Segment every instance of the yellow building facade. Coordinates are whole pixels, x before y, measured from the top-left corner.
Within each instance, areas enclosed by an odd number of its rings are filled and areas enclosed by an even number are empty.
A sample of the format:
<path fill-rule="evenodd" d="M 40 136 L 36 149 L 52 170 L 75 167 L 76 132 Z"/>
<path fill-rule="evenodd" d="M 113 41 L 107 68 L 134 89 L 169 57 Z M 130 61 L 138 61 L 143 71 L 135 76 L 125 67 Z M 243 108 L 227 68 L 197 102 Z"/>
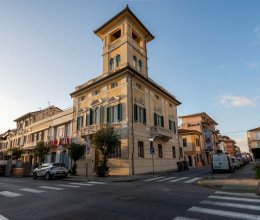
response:
<path fill-rule="evenodd" d="M 129 175 L 152 172 L 152 156 L 150 152 L 150 140 L 153 139 L 154 153 L 153 158 L 155 171 L 175 170 L 178 159 L 179 151 L 179 146 L 177 126 L 177 106 L 181 103 L 171 94 L 155 82 L 148 76 L 147 59 L 147 43 L 155 38 L 127 6 L 120 12 L 103 25 L 94 32 L 103 41 L 103 71 L 101 75 L 83 84 L 76 87 L 75 91 L 70 94 L 73 99 L 73 120 L 72 127 L 74 137 L 81 137 L 85 140 L 102 127 L 107 126 L 113 126 L 117 134 L 120 134 L 120 144 L 113 155 L 109 158 L 109 165 L 111 170 L 110 175 Z M 94 148 L 91 148 L 90 173 L 95 172 L 98 155 Z"/>

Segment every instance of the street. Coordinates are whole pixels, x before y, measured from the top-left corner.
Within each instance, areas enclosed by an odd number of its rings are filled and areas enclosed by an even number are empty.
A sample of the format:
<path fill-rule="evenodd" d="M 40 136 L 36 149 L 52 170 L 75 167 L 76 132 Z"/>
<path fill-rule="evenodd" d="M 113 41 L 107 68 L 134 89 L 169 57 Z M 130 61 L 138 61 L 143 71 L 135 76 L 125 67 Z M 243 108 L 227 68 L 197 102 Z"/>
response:
<path fill-rule="evenodd" d="M 14 178 L 0 177 L 0 220 L 8 219 L 12 220 L 27 219 L 125 219 L 213 219 L 228 219 L 232 218 L 239 219 L 259 219 L 260 211 L 260 200 L 258 196 L 250 194 L 233 193 L 229 192 L 225 193 L 217 190 L 199 186 L 194 183 L 199 179 L 207 177 L 211 175 L 210 168 L 203 168 L 180 172 L 174 172 L 161 175 L 148 176 L 135 181 L 122 181 L 118 182 L 98 181 L 78 182 L 69 180 L 55 180 L 47 181 L 43 179 L 34 180 L 31 178 Z M 236 173 L 242 172 L 243 168 Z"/>

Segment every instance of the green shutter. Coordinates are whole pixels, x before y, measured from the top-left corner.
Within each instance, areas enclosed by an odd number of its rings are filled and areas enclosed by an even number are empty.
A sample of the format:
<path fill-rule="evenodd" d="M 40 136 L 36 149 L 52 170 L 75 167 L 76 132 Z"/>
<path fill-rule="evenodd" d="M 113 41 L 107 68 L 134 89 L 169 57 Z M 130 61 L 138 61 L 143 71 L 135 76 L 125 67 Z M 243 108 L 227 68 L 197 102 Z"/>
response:
<path fill-rule="evenodd" d="M 146 110 L 147 109 L 143 108 L 143 121 L 144 119 L 143 124 L 146 124 Z"/>
<path fill-rule="evenodd" d="M 77 117 L 77 126 L 76 124 L 77 130 L 79 130 L 80 126 L 80 117 Z"/>
<path fill-rule="evenodd" d="M 110 107 L 107 107 L 107 122 L 109 125 L 110 121 Z"/>
<path fill-rule="evenodd" d="M 157 126 L 157 115 L 158 114 L 154 113 L 154 125 Z"/>
<path fill-rule="evenodd" d="M 93 109 L 90 109 L 90 114 L 89 121 L 89 125 L 92 125 L 93 123 Z"/>
<path fill-rule="evenodd" d="M 122 105 L 120 102 L 117 107 L 118 115 L 118 121 L 121 121 L 122 119 Z"/>
<path fill-rule="evenodd" d="M 174 120 L 173 124 L 173 128 L 175 135 L 176 133 L 176 124 Z"/>
<path fill-rule="evenodd" d="M 137 106 L 138 105 L 134 104 L 134 121 L 137 122 L 138 120 Z"/>
<path fill-rule="evenodd" d="M 100 124 L 103 124 L 103 107 L 101 105 L 99 110 L 100 112 Z"/>
<path fill-rule="evenodd" d="M 165 117 L 161 116 L 161 127 L 164 127 L 164 118 Z"/>

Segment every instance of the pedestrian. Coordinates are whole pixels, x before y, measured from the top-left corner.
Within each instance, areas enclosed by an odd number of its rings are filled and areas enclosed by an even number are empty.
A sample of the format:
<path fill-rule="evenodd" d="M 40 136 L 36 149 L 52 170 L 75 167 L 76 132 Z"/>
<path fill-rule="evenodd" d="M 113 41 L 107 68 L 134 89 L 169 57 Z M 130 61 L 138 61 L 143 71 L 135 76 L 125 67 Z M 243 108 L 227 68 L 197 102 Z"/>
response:
<path fill-rule="evenodd" d="M 39 166 L 37 160 L 34 164 L 33 168 L 35 169 L 39 167 L 37 166 Z"/>

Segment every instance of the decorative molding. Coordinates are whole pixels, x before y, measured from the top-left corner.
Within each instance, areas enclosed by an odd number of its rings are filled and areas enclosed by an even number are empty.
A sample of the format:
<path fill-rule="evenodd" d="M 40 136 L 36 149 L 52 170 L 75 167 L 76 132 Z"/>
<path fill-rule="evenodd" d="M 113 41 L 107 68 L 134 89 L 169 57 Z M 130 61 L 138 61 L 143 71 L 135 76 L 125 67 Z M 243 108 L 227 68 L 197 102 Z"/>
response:
<path fill-rule="evenodd" d="M 154 111 L 161 113 L 163 111 L 159 108 L 154 107 Z"/>
<path fill-rule="evenodd" d="M 135 102 L 139 103 L 143 105 L 145 105 L 145 101 L 141 98 L 135 98 Z"/>
<path fill-rule="evenodd" d="M 103 103 L 103 100 L 99 99 L 95 100 L 93 100 L 90 105 L 93 106 L 99 105 Z"/>
<path fill-rule="evenodd" d="M 116 96 L 112 96 L 112 97 L 108 99 L 108 103 L 115 102 L 115 101 L 119 101 L 120 99 L 120 97 Z"/>

